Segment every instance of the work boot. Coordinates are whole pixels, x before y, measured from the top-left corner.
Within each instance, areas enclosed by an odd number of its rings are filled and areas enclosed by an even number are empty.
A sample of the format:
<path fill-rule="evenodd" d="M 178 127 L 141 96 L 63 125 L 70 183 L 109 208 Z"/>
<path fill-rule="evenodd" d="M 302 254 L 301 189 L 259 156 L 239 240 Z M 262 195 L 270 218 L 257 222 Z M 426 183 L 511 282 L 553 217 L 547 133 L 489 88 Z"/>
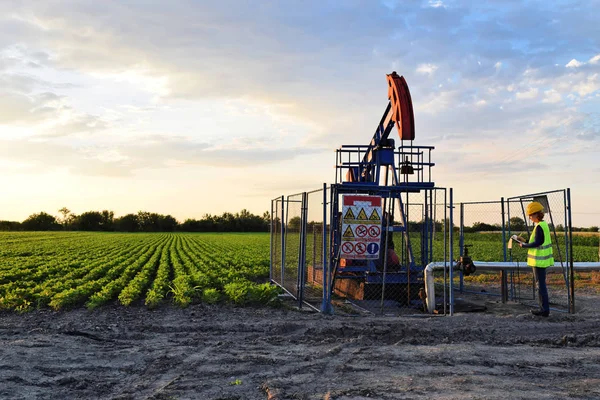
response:
<path fill-rule="evenodd" d="M 545 312 L 541 310 L 531 310 L 531 314 L 535 316 L 549 317 L 549 312 Z"/>

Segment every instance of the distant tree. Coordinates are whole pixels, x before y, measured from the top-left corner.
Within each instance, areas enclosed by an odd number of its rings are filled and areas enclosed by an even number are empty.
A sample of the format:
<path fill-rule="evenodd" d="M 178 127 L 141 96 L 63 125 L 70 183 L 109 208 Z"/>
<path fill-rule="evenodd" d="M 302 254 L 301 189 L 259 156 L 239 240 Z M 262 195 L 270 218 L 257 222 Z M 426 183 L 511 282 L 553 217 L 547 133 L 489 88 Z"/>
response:
<path fill-rule="evenodd" d="M 158 231 L 165 232 L 173 232 L 178 229 L 179 224 L 177 220 L 173 217 L 170 215 L 165 215 L 167 216 L 160 215 L 158 221 Z"/>
<path fill-rule="evenodd" d="M 247 232 L 251 232 L 268 231 L 268 227 L 270 222 L 270 219 L 265 220 L 265 216 L 263 213 L 263 217 L 258 216 L 251 213 L 247 210 L 243 209 L 240 213 L 236 214 L 237 223 L 236 226 L 238 231 Z M 268 211 L 266 214 L 268 215 Z"/>
<path fill-rule="evenodd" d="M 140 231 L 147 232 L 155 232 L 159 231 L 159 226 L 160 214 L 143 211 L 139 211 L 137 215 L 138 215 L 138 219 L 139 227 Z"/>
<path fill-rule="evenodd" d="M 187 232 L 202 232 L 201 227 L 201 221 L 200 221 L 193 219 L 186 219 L 179 227 L 180 231 Z"/>
<path fill-rule="evenodd" d="M 101 231 L 104 220 L 104 216 L 100 212 L 94 211 L 89 211 L 83 213 L 77 217 L 75 223 L 76 229 L 83 231 Z"/>
<path fill-rule="evenodd" d="M 114 211 L 104 210 L 101 213 L 102 217 L 101 226 L 101 230 L 106 231 L 110 231 L 114 230 Z"/>
<path fill-rule="evenodd" d="M 235 217 L 232 213 L 226 212 L 222 214 L 222 216 L 218 218 L 219 223 L 221 224 L 221 231 L 225 232 L 229 232 L 236 231 L 236 219 Z"/>
<path fill-rule="evenodd" d="M 200 221 L 200 231 L 203 232 L 212 232 L 217 231 L 216 226 L 217 224 L 216 217 L 211 215 L 212 214 L 204 214 Z"/>
<path fill-rule="evenodd" d="M 481 222 L 477 222 L 472 225 L 472 231 L 476 232 L 485 231 L 493 231 L 501 229 L 498 225 L 494 225 Z"/>
<path fill-rule="evenodd" d="M 509 221 L 511 231 L 521 231 L 526 229 L 526 224 L 524 220 L 522 218 L 518 217 L 511 217 Z"/>
<path fill-rule="evenodd" d="M 57 221 L 55 217 L 49 214 L 44 212 L 39 213 L 30 215 L 21 225 L 24 230 L 31 231 L 39 231 L 60 230 L 61 226 Z"/>
<path fill-rule="evenodd" d="M 58 211 L 61 215 L 61 216 L 58 221 L 59 223 L 63 225 L 63 228 L 66 228 L 69 221 L 69 217 L 71 213 L 71 211 L 66 207 L 64 207 L 58 210 Z"/>
<path fill-rule="evenodd" d="M 114 220 L 114 226 L 115 230 L 122 232 L 136 232 L 140 231 L 139 221 L 138 219 L 138 215 L 134 214 L 128 214 L 124 216 Z"/>
<path fill-rule="evenodd" d="M 295 216 L 288 220 L 287 226 L 288 230 L 296 231 L 300 231 L 301 222 L 301 218 L 299 216 Z"/>
<path fill-rule="evenodd" d="M 21 223 L 17 221 L 0 221 L 0 231 L 17 231 L 22 230 Z"/>

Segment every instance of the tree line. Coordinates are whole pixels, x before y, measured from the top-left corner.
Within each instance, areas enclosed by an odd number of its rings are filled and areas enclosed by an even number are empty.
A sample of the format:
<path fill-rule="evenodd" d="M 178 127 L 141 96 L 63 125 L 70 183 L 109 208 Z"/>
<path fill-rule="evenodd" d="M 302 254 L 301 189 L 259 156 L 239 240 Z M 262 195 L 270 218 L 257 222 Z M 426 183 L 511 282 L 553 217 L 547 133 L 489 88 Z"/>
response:
<path fill-rule="evenodd" d="M 181 224 L 173 216 L 143 211 L 134 214 L 129 214 L 116 218 L 113 212 L 108 210 L 98 211 L 88 211 L 78 215 L 64 207 L 58 211 L 58 217 L 45 212 L 36 213 L 31 215 L 22 222 L 12 221 L 0 221 L 0 231 L 94 231 L 117 232 L 172 232 L 176 231 L 189 232 L 269 232 L 270 215 L 267 211 L 261 216 L 254 215 L 245 209 L 235 214 L 226 212 L 221 215 L 206 214 L 200 219 L 187 219 Z"/>
<path fill-rule="evenodd" d="M 234 214 L 226 212 L 221 215 L 206 214 L 200 219 L 186 219 L 183 223 L 179 223 L 173 216 L 141 211 L 136 214 L 128 214 L 118 218 L 114 218 L 114 212 L 106 210 L 100 211 L 90 211 L 77 215 L 64 207 L 58 211 L 60 215 L 56 217 L 45 212 L 33 214 L 22 222 L 12 221 L 0 221 L 0 231 L 56 231 L 60 230 L 81 231 L 146 232 L 172 232 L 176 231 L 189 232 L 269 232 L 270 216 L 268 211 L 261 216 L 254 215 L 245 209 L 238 213 Z M 489 224 L 481 222 L 476 222 L 469 226 L 464 227 L 464 232 L 501 231 L 501 224 Z M 527 230 L 525 221 L 518 217 L 511 217 L 509 223 L 512 232 Z M 287 229 L 300 231 L 301 218 L 296 216 L 287 221 Z M 410 231 L 418 232 L 423 229 L 422 222 L 410 221 Z M 599 232 L 597 225 L 587 228 L 572 227 L 572 231 L 591 232 Z M 443 231 L 443 221 L 435 221 L 434 231 Z M 308 222 L 309 231 L 313 230 L 313 225 L 320 227 L 320 223 Z M 557 224 L 556 231 L 564 231 L 563 225 Z M 279 224 L 280 220 L 276 219 L 275 224 Z M 453 229 L 458 230 L 456 224 Z"/>

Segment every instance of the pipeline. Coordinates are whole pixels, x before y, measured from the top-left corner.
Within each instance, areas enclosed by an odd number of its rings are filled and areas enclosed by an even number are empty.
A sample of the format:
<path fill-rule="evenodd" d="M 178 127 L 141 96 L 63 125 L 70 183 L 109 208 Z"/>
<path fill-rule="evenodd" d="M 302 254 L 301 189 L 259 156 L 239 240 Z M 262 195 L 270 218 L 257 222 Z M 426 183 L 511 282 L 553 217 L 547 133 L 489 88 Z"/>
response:
<path fill-rule="evenodd" d="M 435 307 L 434 270 L 442 270 L 447 266 L 448 262 L 432 262 L 426 266 L 424 273 L 427 311 L 433 314 Z M 477 266 L 477 271 L 492 271 L 505 270 L 509 271 L 518 269 L 522 270 L 524 267 L 523 263 L 509 262 L 487 262 L 476 261 L 472 262 Z M 600 262 L 574 262 L 573 265 L 575 271 L 585 272 L 596 271 L 600 271 Z M 555 263 L 553 267 L 548 267 L 547 270 L 551 272 L 561 272 L 564 266 L 559 263 Z"/>

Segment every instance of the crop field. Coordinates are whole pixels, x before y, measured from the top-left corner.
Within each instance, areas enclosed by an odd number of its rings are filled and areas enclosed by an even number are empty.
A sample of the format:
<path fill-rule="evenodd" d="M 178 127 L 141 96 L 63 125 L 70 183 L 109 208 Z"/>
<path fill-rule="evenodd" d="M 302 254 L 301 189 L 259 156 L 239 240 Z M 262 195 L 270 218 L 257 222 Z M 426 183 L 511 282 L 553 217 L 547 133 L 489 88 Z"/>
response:
<path fill-rule="evenodd" d="M 268 283 L 269 269 L 269 233 L 244 234 L 140 233 L 32 232 L 1 232 L 0 237 L 0 309 L 22 311 L 47 307 L 57 310 L 84 305 L 92 309 L 112 301 L 125 306 L 142 304 L 151 309 L 167 301 L 183 308 L 193 302 L 214 303 L 225 301 L 237 304 L 266 304 L 276 296 L 278 290 Z M 465 236 L 465 243 L 472 245 L 470 252 L 474 260 L 484 261 L 503 260 L 502 239 L 499 233 L 478 234 L 470 233 Z M 598 236 L 574 235 L 574 261 L 598 261 Z M 599 272 L 576 275 L 578 286 L 597 285 L 600 281 Z M 443 242 L 437 239 L 434 243 L 434 259 L 443 259 Z M 525 260 L 525 249 L 513 249 L 513 259 Z M 320 241 L 308 240 L 308 255 L 316 251 L 310 247 L 315 244 L 319 247 L 317 253 L 321 254 Z M 488 273 L 468 280 L 498 279 Z M 413 241 L 414 254 L 419 257 L 419 242 Z M 297 254 L 288 254 L 288 263 L 296 260 Z M 458 239 L 455 243 L 455 256 L 458 256 Z M 401 244 L 396 237 L 396 248 L 401 249 Z"/>
<path fill-rule="evenodd" d="M 184 307 L 193 302 L 215 303 L 224 300 L 239 304 L 269 302 L 278 291 L 267 283 L 269 267 L 269 234 L 183 234 L 138 233 L 30 232 L 14 233 L 0 233 L 0 309 L 22 311 L 49 306 L 56 310 L 83 305 L 92 309 L 114 300 L 125 306 L 142 303 L 151 309 L 166 301 Z"/>

